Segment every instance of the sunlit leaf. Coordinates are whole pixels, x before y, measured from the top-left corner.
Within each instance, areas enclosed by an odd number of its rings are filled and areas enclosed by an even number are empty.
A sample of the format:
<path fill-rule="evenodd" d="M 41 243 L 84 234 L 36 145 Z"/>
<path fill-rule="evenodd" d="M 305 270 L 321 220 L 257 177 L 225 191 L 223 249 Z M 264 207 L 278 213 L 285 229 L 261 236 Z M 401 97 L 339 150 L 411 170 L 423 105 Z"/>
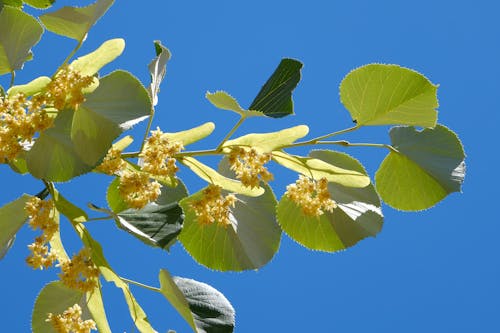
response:
<path fill-rule="evenodd" d="M 32 59 L 31 49 L 40 39 L 43 32 L 43 28 L 35 18 L 14 7 L 5 6 L 1 8 L 0 17 L 0 75 L 22 69 L 25 62 Z"/>
<path fill-rule="evenodd" d="M 97 331 L 101 333 L 110 333 L 112 332 L 107 319 L 103 301 L 102 294 L 100 287 L 96 287 L 91 293 L 87 293 L 87 307 L 97 327 Z"/>
<path fill-rule="evenodd" d="M 225 142 L 223 146 L 225 148 L 229 148 L 232 146 L 244 146 L 256 149 L 260 153 L 268 153 L 274 150 L 277 150 L 292 143 L 308 134 L 309 130 L 308 126 L 302 125 L 293 127 L 275 132 L 265 133 L 254 133 L 245 135 Z"/>
<path fill-rule="evenodd" d="M 171 133 L 164 133 L 163 135 L 173 141 L 181 141 L 184 146 L 191 144 L 200 140 L 208 136 L 212 133 L 215 128 L 215 124 L 212 122 L 208 122 L 199 126 L 183 131 Z"/>
<path fill-rule="evenodd" d="M 47 29 L 48 30 L 54 33 L 74 39 L 80 42 L 85 39 L 89 30 L 108 9 L 113 4 L 114 0 L 98 0 L 95 3 L 85 7 L 72 7 L 66 6 L 54 12 L 45 14 L 40 16 L 40 19 Z"/>
<path fill-rule="evenodd" d="M 258 196 L 265 192 L 262 187 L 258 187 L 252 188 L 244 186 L 241 182 L 225 177 L 210 167 L 191 157 L 184 157 L 178 160 L 185 165 L 201 178 L 210 183 L 217 185 L 230 192 L 234 192 L 248 196 Z"/>
<path fill-rule="evenodd" d="M 300 244 L 310 249 L 331 252 L 342 250 L 354 245 L 359 241 L 367 237 L 374 236 L 381 230 L 383 221 L 380 200 L 372 184 L 362 188 L 347 187 L 334 183 L 329 183 L 328 188 L 331 198 L 336 202 L 337 206 L 332 212 L 325 211 L 323 215 L 317 217 L 304 214 L 301 207 L 294 203 L 285 194 L 281 199 L 277 207 L 278 221 L 284 232 Z M 366 171 L 359 162 L 347 154 L 331 151 L 312 151 L 310 156 L 324 161 L 330 164 L 334 164 L 347 169 L 353 170 L 366 175 Z"/>
<path fill-rule="evenodd" d="M 166 74 L 166 64 L 170 58 L 171 54 L 169 50 L 161 44 L 161 42 L 157 40 L 154 43 L 156 53 L 156 57 L 152 60 L 148 66 L 151 78 L 151 83 L 149 89 L 149 94 L 150 94 L 153 106 L 157 106 L 158 98 L 157 96 L 160 90 L 160 85 L 164 78 Z"/>
<path fill-rule="evenodd" d="M 46 321 L 49 313 L 56 315 L 61 314 L 70 307 L 71 307 L 77 304 L 82 308 L 82 319 L 84 320 L 91 319 L 89 315 L 85 300 L 85 293 L 78 290 L 67 287 L 60 281 L 55 281 L 46 285 L 39 294 L 36 299 L 33 311 L 31 324 L 33 333 L 57 333 L 51 323 Z"/>
<path fill-rule="evenodd" d="M 236 195 L 237 201 L 230 216 L 231 224 L 224 226 L 216 222 L 210 225 L 200 224 L 192 207 L 192 203 L 202 198 L 202 191 L 196 193 L 187 198 L 183 199 L 180 203 L 185 213 L 184 226 L 179 238 L 184 247 L 197 262 L 209 268 L 222 271 L 239 271 L 260 268 L 272 259 L 279 247 L 281 231 L 276 221 L 275 214 L 276 200 L 269 185 L 262 184 L 265 193 L 257 197 L 249 197 Z M 223 190 L 223 195 L 229 194 Z"/>
<path fill-rule="evenodd" d="M 330 182 L 337 183 L 344 186 L 360 188 L 368 186 L 370 183 L 370 178 L 365 174 L 355 170 L 346 169 L 315 158 L 298 156 L 289 154 L 282 151 L 273 151 L 272 156 L 273 160 L 285 167 L 311 178 L 318 180 L 325 177 Z"/>
<path fill-rule="evenodd" d="M 74 143 L 74 147 L 80 158 L 90 165 L 95 165 L 103 158 L 114 141 L 124 130 L 128 129 L 148 116 L 151 108 L 151 103 L 146 90 L 138 80 L 129 73 L 122 71 L 116 71 L 100 79 L 100 86 L 91 94 L 87 95 L 85 102 L 80 106 L 73 118 L 71 133 L 71 138 Z"/>
<path fill-rule="evenodd" d="M 14 172 L 21 174 L 25 174 L 29 172 L 28 167 L 26 161 L 26 153 L 23 151 L 17 155 L 14 159 L 9 160 L 8 164 Z"/>
<path fill-rule="evenodd" d="M 0 11 L 4 5 L 15 7 L 22 7 L 23 5 L 23 1 L 21 0 L 0 0 Z"/>
<path fill-rule="evenodd" d="M 84 222 L 88 220 L 88 216 L 86 212 L 72 203 L 68 200 L 58 191 L 54 189 L 52 195 L 55 205 L 58 211 L 70 220 L 74 222 Z"/>
<path fill-rule="evenodd" d="M 226 92 L 224 91 L 218 91 L 211 93 L 207 91 L 205 97 L 216 107 L 220 109 L 233 111 L 243 116 L 247 117 L 260 116 L 264 116 L 264 112 L 246 110 L 242 108 L 239 104 L 236 99 Z"/>
<path fill-rule="evenodd" d="M 24 0 L 22 1 L 32 7 L 40 9 L 45 9 L 51 7 L 55 0 Z"/>
<path fill-rule="evenodd" d="M 31 197 L 27 195 L 23 195 L 23 196 L 11 202 L 6 204 L 0 208 L 0 249 L 5 252 L 7 252 L 13 242 L 13 238 L 18 231 L 24 224 L 28 216 L 27 212 L 24 209 L 26 203 Z"/>
<path fill-rule="evenodd" d="M 99 71 L 103 67 L 107 64 L 111 62 L 121 55 L 125 47 L 125 41 L 120 38 L 112 39 L 105 42 L 96 50 L 86 55 L 80 57 L 71 63 L 71 67 L 79 72 L 83 75 L 93 75 Z"/>
<path fill-rule="evenodd" d="M 453 192 L 459 192 L 465 176 L 465 154 L 461 143 L 456 134 L 442 125 L 438 125 L 433 129 L 425 129 L 420 131 L 412 127 L 395 127 L 391 129 L 390 134 L 392 144 L 399 153 L 392 152 L 385 158 L 376 174 L 376 187 L 382 199 L 389 205 L 397 209 L 409 211 L 416 211 L 430 208 L 449 194 Z"/>
<path fill-rule="evenodd" d="M 431 83 L 426 77 L 415 71 L 395 65 L 371 64 L 353 70 L 345 77 L 340 86 L 340 96 L 342 102 L 358 125 L 386 125 L 390 124 L 403 125 L 412 125 L 426 127 L 432 127 L 436 126 L 438 105 L 437 94 L 437 86 Z"/>
<path fill-rule="evenodd" d="M 50 77 L 41 76 L 24 85 L 17 85 L 10 88 L 6 93 L 10 96 L 14 96 L 20 92 L 26 96 L 31 96 L 36 94 L 42 91 L 51 81 Z"/>
<path fill-rule="evenodd" d="M 179 277 L 172 277 L 166 270 L 162 269 L 159 274 L 160 286 L 160 291 L 178 312 L 188 323 L 195 333 L 229 333 L 233 332 L 235 324 L 235 313 L 234 309 L 230 303 L 222 293 L 207 284 L 190 279 Z"/>
<path fill-rule="evenodd" d="M 302 63 L 293 59 L 282 59 L 278 67 L 261 89 L 256 97 L 248 109 L 250 110 L 263 112 L 267 116 L 275 118 L 283 117 L 294 113 L 293 108 L 292 91 L 294 90 L 301 78 L 301 73 Z"/>

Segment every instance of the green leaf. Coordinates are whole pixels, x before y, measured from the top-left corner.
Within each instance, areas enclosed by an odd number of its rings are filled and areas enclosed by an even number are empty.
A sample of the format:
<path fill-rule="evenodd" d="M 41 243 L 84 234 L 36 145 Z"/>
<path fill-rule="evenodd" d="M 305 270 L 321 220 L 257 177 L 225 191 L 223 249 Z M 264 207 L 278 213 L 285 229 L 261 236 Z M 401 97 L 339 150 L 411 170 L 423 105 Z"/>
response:
<path fill-rule="evenodd" d="M 40 9 L 45 9 L 51 7 L 55 1 L 56 0 L 24 0 L 22 1 L 32 7 Z"/>
<path fill-rule="evenodd" d="M 330 182 L 338 183 L 338 184 L 349 187 L 362 188 L 368 186 L 370 183 L 370 178 L 364 173 L 354 170 L 347 169 L 331 164 L 319 159 L 292 155 L 282 151 L 273 151 L 272 156 L 273 160 L 283 166 L 311 178 L 318 180 L 325 177 Z"/>
<path fill-rule="evenodd" d="M 188 323 L 195 333 L 229 333 L 233 332 L 235 324 L 235 312 L 233 307 L 224 295 L 217 290 L 207 284 L 190 279 L 179 277 L 171 277 L 167 270 L 162 269 L 159 274 L 160 286 L 160 291 L 178 312 Z"/>
<path fill-rule="evenodd" d="M 7 253 L 11 248 L 13 245 L 15 241 L 15 234 L 13 237 L 6 242 L 6 244 L 0 245 L 0 260 L 4 258 Z"/>
<path fill-rule="evenodd" d="M 206 181 L 213 184 L 217 185 L 230 192 L 242 194 L 248 196 L 259 196 L 263 194 L 265 190 L 261 187 L 252 188 L 244 186 L 241 182 L 226 177 L 222 175 L 215 170 L 208 166 L 191 157 L 184 157 L 178 161 L 185 165 L 201 178 Z"/>
<path fill-rule="evenodd" d="M 116 71 L 100 79 L 99 87 L 91 94 L 87 95 L 86 100 L 78 109 L 73 118 L 71 133 L 71 139 L 74 143 L 75 150 L 83 161 L 89 165 L 96 165 L 106 154 L 112 143 L 121 133 L 149 116 L 151 104 L 147 91 L 135 77 L 125 71 Z"/>
<path fill-rule="evenodd" d="M 144 311 L 138 303 L 130 290 L 129 285 L 122 280 L 111 268 L 105 258 L 100 244 L 92 238 L 82 223 L 75 224 L 75 229 L 86 246 L 92 249 L 91 254 L 92 260 L 99 269 L 102 275 L 106 281 L 114 283 L 116 287 L 121 289 L 125 298 L 126 302 L 128 306 L 130 315 L 139 332 L 144 333 L 157 333 L 150 324 Z"/>
<path fill-rule="evenodd" d="M 218 91 L 211 93 L 207 91 L 205 97 L 216 107 L 220 109 L 233 111 L 239 114 L 244 117 L 264 116 L 264 113 L 257 111 L 252 111 L 243 109 L 239 104 L 236 99 L 224 91 Z"/>
<path fill-rule="evenodd" d="M 53 191 L 53 199 L 57 210 L 71 221 L 76 222 L 84 222 L 88 220 L 88 216 L 85 211 L 75 205 L 68 200 L 63 196 L 55 188 Z"/>
<path fill-rule="evenodd" d="M 301 78 L 301 73 L 302 63 L 293 59 L 285 59 L 287 58 L 281 60 L 280 64 L 268 80 L 261 89 L 256 97 L 248 109 L 250 110 L 263 112 L 267 116 L 275 118 L 283 117 L 294 113 L 293 108 L 292 91 L 294 90 Z"/>
<path fill-rule="evenodd" d="M 26 152 L 22 151 L 13 159 L 9 160 L 8 164 L 13 171 L 20 174 L 25 174 L 29 172 L 28 167 L 26 161 Z"/>
<path fill-rule="evenodd" d="M 0 208 L 0 249 L 5 252 L 8 251 L 14 240 L 13 239 L 15 235 L 18 231 L 24 224 L 28 216 L 28 215 L 24 209 L 26 203 L 31 197 L 27 195 L 23 195 L 23 196 L 11 202 L 6 204 Z"/>
<path fill-rule="evenodd" d="M 12 72 L 13 71 L 22 69 L 25 62 L 32 59 L 31 49 L 40 39 L 43 32 L 43 28 L 35 18 L 16 8 L 6 6 L 1 9 L 0 16 L 0 75 Z"/>
<path fill-rule="evenodd" d="M 10 88 L 6 93 L 10 96 L 14 96 L 17 94 L 21 93 L 27 96 L 32 96 L 40 92 L 51 82 L 50 78 L 45 76 L 41 76 L 24 85 L 17 85 Z"/>
<path fill-rule="evenodd" d="M 415 211 L 427 209 L 433 206 L 449 194 L 453 192 L 459 192 L 465 176 L 465 155 L 462 144 L 455 133 L 440 124 L 433 129 L 426 129 L 419 131 L 412 127 L 395 127 L 391 129 L 390 134 L 392 145 L 400 153 L 392 152 L 385 158 L 376 174 L 376 187 L 382 199 L 389 205 L 394 208 L 407 211 Z"/>
<path fill-rule="evenodd" d="M 148 245 L 155 247 L 164 248 L 172 242 L 181 231 L 184 216 L 181 208 L 177 203 L 166 205 L 149 204 L 141 210 L 131 209 L 123 211 L 115 216 L 115 220 L 119 228 L 121 228 Z"/>
<path fill-rule="evenodd" d="M 194 128 L 183 131 L 171 133 L 164 133 L 163 135 L 173 141 L 181 141 L 184 146 L 191 144 L 200 140 L 208 136 L 212 133 L 215 128 L 215 124 L 212 122 L 208 122 Z"/>
<path fill-rule="evenodd" d="M 22 7 L 23 5 L 23 1 L 19 0 L 0 0 L 0 10 L 2 9 L 4 5 L 10 6 L 13 7 Z"/>
<path fill-rule="evenodd" d="M 77 304 L 82 308 L 82 319 L 85 320 L 90 319 L 85 300 L 85 293 L 78 290 L 68 288 L 60 281 L 54 281 L 44 286 L 36 299 L 32 315 L 32 329 L 33 333 L 55 333 L 57 332 L 50 323 L 46 321 L 49 313 L 56 315 L 61 314 L 70 307 Z"/>
<path fill-rule="evenodd" d="M 255 149 L 260 153 L 268 153 L 281 148 L 292 143 L 308 134 L 309 130 L 308 126 L 302 125 L 293 127 L 275 132 L 265 133 L 254 133 L 242 136 L 225 142 L 223 146 L 229 152 L 231 146 L 247 146 Z"/>
<path fill-rule="evenodd" d="M 86 75 L 90 76 L 95 74 L 103 67 L 107 64 L 111 62 L 121 55 L 125 47 L 125 41 L 120 38 L 112 39 L 105 42 L 96 50 L 86 55 L 80 57 L 71 63 L 71 67 L 75 70 L 79 71 L 82 75 Z"/>
<path fill-rule="evenodd" d="M 328 188 L 330 195 L 337 205 L 333 212 L 326 212 L 317 218 L 305 215 L 300 207 L 285 195 L 281 199 L 277 207 L 278 221 L 284 232 L 300 244 L 310 249 L 331 252 L 342 250 L 354 245 L 359 241 L 367 237 L 374 236 L 381 230 L 383 221 L 380 200 L 372 184 L 362 188 L 348 187 L 333 183 L 329 183 Z M 365 175 L 366 171 L 360 163 L 349 155 L 343 153 L 325 150 L 311 151 L 311 157 L 319 159 L 330 164 L 334 164 L 346 169 L 354 170 Z"/>
<path fill-rule="evenodd" d="M 205 225 L 198 223 L 196 215 L 191 205 L 202 198 L 202 190 L 180 201 L 185 214 L 184 226 L 179 238 L 184 247 L 197 262 L 209 268 L 221 271 L 239 271 L 260 268 L 272 259 L 279 247 L 281 235 L 281 231 L 276 221 L 275 214 L 276 200 L 271 188 L 263 183 L 264 193 L 258 197 L 243 197 L 236 194 L 237 200 L 230 217 L 231 225 L 225 227 L 216 223 Z M 223 195 L 229 194 L 223 190 Z"/>
<path fill-rule="evenodd" d="M 164 78 L 166 74 L 166 63 L 170 60 L 171 54 L 167 48 L 162 45 L 160 41 L 156 40 L 154 43 L 156 53 L 156 57 L 152 60 L 148 66 L 151 78 L 151 83 L 148 91 L 151 97 L 152 102 L 153 106 L 156 106 L 158 101 L 158 94 L 160 90 L 160 85 Z"/>
<path fill-rule="evenodd" d="M 65 110 L 59 113 L 54 122 L 54 126 L 42 132 L 31 149 L 26 154 L 26 160 L 29 171 L 34 177 L 51 181 L 60 182 L 69 180 L 74 177 L 81 175 L 92 170 L 95 165 L 90 165 L 84 162 L 77 153 L 74 144 L 71 139 L 71 129 L 74 111 L 72 110 Z"/>
<path fill-rule="evenodd" d="M 388 125 L 392 124 L 403 125 L 411 125 L 425 127 L 432 127 L 436 126 L 438 105 L 437 94 L 437 86 L 432 84 L 427 78 L 415 71 L 396 65 L 370 64 L 351 71 L 343 80 L 340 86 L 340 96 L 342 102 L 358 125 Z"/>
<path fill-rule="evenodd" d="M 66 6 L 54 12 L 45 14 L 40 16 L 40 19 L 47 29 L 48 30 L 54 33 L 74 39 L 80 42 L 85 39 L 89 30 L 109 8 L 113 4 L 114 0 L 98 0 L 95 3 L 85 7 L 72 7 Z"/>

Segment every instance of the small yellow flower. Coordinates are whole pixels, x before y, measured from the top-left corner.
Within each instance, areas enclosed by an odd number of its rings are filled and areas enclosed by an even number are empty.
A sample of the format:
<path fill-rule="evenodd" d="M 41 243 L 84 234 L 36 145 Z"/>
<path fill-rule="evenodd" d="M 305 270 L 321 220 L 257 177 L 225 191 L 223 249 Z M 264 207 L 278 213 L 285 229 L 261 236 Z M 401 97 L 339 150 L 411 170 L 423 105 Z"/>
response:
<path fill-rule="evenodd" d="M 234 147 L 231 151 L 228 157 L 229 158 L 230 168 L 236 173 L 236 177 L 246 186 L 252 187 L 259 187 L 259 176 L 265 183 L 273 179 L 273 175 L 263 166 L 271 160 L 271 153 L 259 154 L 254 148 L 246 149 L 239 147 Z"/>
<path fill-rule="evenodd" d="M 156 181 L 150 181 L 149 175 L 143 172 L 127 170 L 121 173 L 119 188 L 120 194 L 124 200 L 131 208 L 140 209 L 150 202 L 154 202 L 161 193 L 161 185 Z"/>
<path fill-rule="evenodd" d="M 121 157 L 121 151 L 114 148 L 110 148 L 107 153 L 103 161 L 97 168 L 97 170 L 106 174 L 111 175 L 117 174 L 121 171 L 126 167 L 126 163 Z"/>
<path fill-rule="evenodd" d="M 49 313 L 46 322 L 52 323 L 52 326 L 57 333 L 89 333 L 93 330 L 97 330 L 95 322 L 91 319 L 83 321 L 81 318 L 82 314 L 82 308 L 77 304 L 75 304 L 71 307 L 70 307 L 61 314 L 54 315 L 53 313 Z"/>
<path fill-rule="evenodd" d="M 70 259 L 60 260 L 59 265 L 61 269 L 61 273 L 59 275 L 61 281 L 70 288 L 86 292 L 94 290 L 98 284 L 98 278 L 100 273 L 98 267 L 95 265 L 90 257 L 90 252 L 86 247 Z"/>
<path fill-rule="evenodd" d="M 199 224 L 204 225 L 208 225 L 216 222 L 220 225 L 226 227 L 231 224 L 230 216 L 231 212 L 230 208 L 234 207 L 237 199 L 232 193 L 224 197 L 221 193 L 221 187 L 216 185 L 211 184 L 207 188 L 203 190 L 203 197 L 198 201 L 192 203 L 191 206 L 195 212 Z"/>
<path fill-rule="evenodd" d="M 162 131 L 158 128 L 156 131 L 152 131 L 150 136 L 146 142 L 143 150 L 139 156 L 143 159 L 143 163 L 141 170 L 155 176 L 173 176 L 178 170 L 174 156 L 184 149 L 181 141 L 173 141 L 166 137 Z"/>
<path fill-rule="evenodd" d="M 321 178 L 320 180 L 316 181 L 307 177 L 300 175 L 295 184 L 288 185 L 285 194 L 289 199 L 301 207 L 304 214 L 310 216 L 319 216 L 325 213 L 324 211 L 332 212 L 336 208 L 336 204 L 334 200 L 332 200 L 327 186 L 328 182 L 326 178 Z"/>
<path fill-rule="evenodd" d="M 30 217 L 28 224 L 35 230 L 40 229 L 43 233 L 38 237 L 36 238 L 34 243 L 27 245 L 31 253 L 26 259 L 28 265 L 35 269 L 41 269 L 50 267 L 56 262 L 57 256 L 47 245 L 55 234 L 59 229 L 59 225 L 56 216 L 56 212 L 54 202 L 51 200 L 42 200 L 37 197 L 33 197 L 25 204 L 25 209 Z"/>
<path fill-rule="evenodd" d="M 69 65 L 57 73 L 54 79 L 47 86 L 45 95 L 48 103 L 58 110 L 62 110 L 67 107 L 75 109 L 82 103 L 85 101 L 83 90 L 91 85 L 94 77 L 82 75 L 77 71 L 73 70 Z"/>

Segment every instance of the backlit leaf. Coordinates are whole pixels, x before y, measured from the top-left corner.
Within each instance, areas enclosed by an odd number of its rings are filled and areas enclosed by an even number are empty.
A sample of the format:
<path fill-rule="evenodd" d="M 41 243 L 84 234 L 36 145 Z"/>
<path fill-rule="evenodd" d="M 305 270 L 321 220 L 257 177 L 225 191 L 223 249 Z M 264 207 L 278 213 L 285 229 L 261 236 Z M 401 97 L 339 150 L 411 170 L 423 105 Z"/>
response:
<path fill-rule="evenodd" d="M 304 125 L 301 125 L 289 128 L 275 132 L 265 133 L 254 133 L 245 135 L 225 142 L 223 146 L 227 151 L 232 146 L 242 146 L 256 149 L 260 153 L 267 153 L 281 148 L 292 143 L 308 134 L 309 130 L 308 126 Z"/>
<path fill-rule="evenodd" d="M 278 221 L 284 232 L 300 244 L 310 249 L 331 252 L 342 250 L 354 245 L 359 241 L 367 237 L 374 236 L 381 230 L 383 221 L 379 198 L 372 184 L 362 188 L 347 187 L 336 183 L 329 183 L 328 188 L 331 198 L 336 202 L 337 206 L 332 212 L 325 211 L 323 215 L 317 217 L 304 214 L 301 207 L 291 201 L 285 194 L 281 199 L 277 207 Z M 311 152 L 311 156 L 329 163 L 353 170 L 366 175 L 366 171 L 358 161 L 346 154 L 332 151 L 321 150 Z"/>
<path fill-rule="evenodd" d="M 285 167 L 311 178 L 318 180 L 325 177 L 330 182 L 338 183 L 338 184 L 349 187 L 363 188 L 370 184 L 370 178 L 365 174 L 355 170 L 346 169 L 326 162 L 322 160 L 309 157 L 305 157 L 293 155 L 280 151 L 273 151 L 272 156 L 273 160 Z"/>
<path fill-rule="evenodd" d="M 278 250 L 281 236 L 281 231 L 276 221 L 275 212 L 276 200 L 269 185 L 263 184 L 265 191 L 260 197 L 249 197 L 236 195 L 237 201 L 230 216 L 231 224 L 224 226 L 216 222 L 209 225 L 203 225 L 198 222 L 196 215 L 191 205 L 202 198 L 202 190 L 184 199 L 180 203 L 185 213 L 184 226 L 179 238 L 184 247 L 197 262 L 209 268 L 221 271 L 239 271 L 259 268 L 269 262 Z M 223 195 L 227 195 L 227 191 L 223 191 Z"/>
<path fill-rule="evenodd" d="M 263 112 L 247 110 L 243 109 L 239 104 L 236 99 L 224 91 L 218 91 L 211 93 L 207 91 L 205 97 L 216 107 L 220 109 L 233 111 L 245 117 L 263 116 L 265 115 Z"/>
<path fill-rule="evenodd" d="M 179 277 L 172 277 L 166 270 L 162 269 L 159 274 L 160 286 L 160 291 L 189 324 L 195 333 L 229 333 L 233 332 L 235 324 L 235 312 L 233 307 L 224 295 L 214 288 L 207 284 L 190 279 Z"/>
<path fill-rule="evenodd" d="M 20 92 L 26 96 L 31 96 L 36 94 L 42 91 L 51 81 L 50 77 L 41 76 L 24 85 L 17 85 L 10 88 L 6 93 L 10 96 L 14 96 Z"/>
<path fill-rule="evenodd" d="M 22 1 L 32 7 L 40 9 L 45 9 L 51 7 L 55 0 L 24 0 Z"/>
<path fill-rule="evenodd" d="M 0 208 L 0 249 L 6 253 L 12 244 L 14 236 L 27 220 L 28 216 L 27 212 L 24 209 L 26 203 L 31 197 L 27 195 L 23 195 L 23 196 L 11 202 L 6 204 Z"/>
<path fill-rule="evenodd" d="M 394 208 L 409 211 L 416 211 L 430 208 L 449 194 L 453 192 L 459 192 L 465 176 L 465 154 L 461 143 L 456 134 L 442 125 L 438 125 L 433 129 L 426 129 L 419 131 L 413 127 L 395 127 L 391 129 L 390 134 L 392 145 L 399 153 L 391 151 L 381 164 L 375 178 L 377 190 L 384 201 Z"/>
<path fill-rule="evenodd" d="M 85 7 L 72 7 L 66 6 L 54 12 L 45 14 L 40 16 L 40 19 L 47 29 L 48 30 L 54 33 L 74 39 L 80 42 L 85 39 L 89 30 L 97 21 L 109 8 L 113 4 L 114 0 L 98 0 L 95 3 Z"/>
<path fill-rule="evenodd" d="M 5 6 L 1 8 L 0 17 L 0 75 L 22 69 L 25 62 L 32 59 L 31 49 L 40 39 L 43 32 L 43 28 L 35 18 L 14 7 Z"/>
<path fill-rule="evenodd" d="M 426 77 L 415 71 L 395 65 L 371 64 L 353 70 L 345 77 L 340 86 L 340 96 L 342 102 L 358 125 L 411 125 L 425 127 L 432 127 L 436 126 L 438 105 L 437 94 L 437 86 L 431 83 Z"/>
<path fill-rule="evenodd" d="M 156 53 L 156 57 L 152 60 L 148 66 L 150 73 L 151 79 L 151 83 L 149 89 L 149 94 L 150 94 L 153 106 L 157 106 L 158 99 L 157 95 L 160 90 L 160 85 L 164 78 L 166 74 L 166 64 L 171 57 L 171 53 L 167 48 L 162 45 L 160 41 L 154 41 L 154 44 Z"/>
<path fill-rule="evenodd" d="M 294 113 L 293 108 L 292 91 L 294 90 L 301 78 L 301 73 L 302 63 L 293 59 L 282 59 L 279 65 L 271 76 L 261 89 L 256 97 L 248 109 L 254 111 L 262 112 L 267 116 L 275 118 L 283 117 Z"/>

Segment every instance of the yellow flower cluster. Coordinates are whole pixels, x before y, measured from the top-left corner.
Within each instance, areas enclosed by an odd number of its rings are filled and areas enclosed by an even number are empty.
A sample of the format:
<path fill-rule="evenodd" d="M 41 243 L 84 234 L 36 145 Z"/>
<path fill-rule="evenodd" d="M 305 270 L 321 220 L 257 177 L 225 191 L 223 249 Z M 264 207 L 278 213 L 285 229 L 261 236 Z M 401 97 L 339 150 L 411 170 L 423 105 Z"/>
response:
<path fill-rule="evenodd" d="M 178 141 L 173 141 L 166 137 L 158 127 L 157 130 L 151 132 L 151 135 L 146 142 L 142 151 L 139 156 L 143 159 L 143 164 L 141 168 L 144 171 L 157 176 L 172 176 L 179 170 L 175 163 L 176 162 L 174 155 L 178 153 L 184 148 L 182 142 Z"/>
<path fill-rule="evenodd" d="M 90 319 L 84 321 L 81 319 L 82 311 L 81 307 L 77 304 L 70 307 L 61 314 L 56 315 L 49 313 L 46 322 L 52 323 L 52 326 L 57 333 L 89 333 L 93 330 L 97 330 L 96 325 L 94 321 Z"/>
<path fill-rule="evenodd" d="M 43 201 L 37 197 L 33 197 L 25 204 L 25 210 L 30 217 L 29 224 L 34 230 L 39 229 L 42 231 L 42 235 L 36 238 L 34 243 L 27 245 L 31 253 L 26 259 L 28 265 L 35 269 L 40 269 L 47 268 L 53 265 L 57 259 L 57 254 L 52 251 L 47 245 L 59 228 L 58 222 L 55 217 L 56 212 L 54 204 L 52 200 Z"/>
<path fill-rule="evenodd" d="M 228 157 L 231 168 L 236 174 L 236 176 L 244 185 L 252 188 L 259 186 L 259 176 L 265 183 L 273 179 L 273 176 L 263 165 L 271 160 L 271 153 L 263 154 L 259 154 L 254 148 L 246 149 L 239 147 L 237 147 L 232 149 Z"/>
<path fill-rule="evenodd" d="M 97 170 L 106 174 L 111 175 L 117 174 L 121 171 L 126 167 L 126 162 L 121 159 L 121 151 L 114 148 L 110 148 L 102 163 L 97 167 Z"/>
<path fill-rule="evenodd" d="M 93 262 L 90 257 L 89 249 L 85 248 L 75 255 L 69 260 L 63 260 L 59 259 L 60 261 L 59 265 L 61 269 L 61 273 L 59 275 L 61 281 L 70 288 L 86 292 L 94 290 L 98 284 L 98 278 L 100 273 L 98 267 Z"/>
<path fill-rule="evenodd" d="M 147 203 L 155 201 L 161 193 L 161 185 L 156 181 L 150 181 L 150 178 L 148 174 L 143 172 L 126 170 L 121 173 L 119 188 L 120 194 L 127 204 L 132 208 L 140 209 L 144 207 Z"/>
<path fill-rule="evenodd" d="M 331 199 L 327 186 L 328 182 L 326 178 L 321 178 L 320 180 L 316 181 L 307 177 L 300 175 L 295 184 L 288 185 L 285 194 L 289 199 L 301 207 L 304 214 L 310 216 L 321 216 L 325 211 L 332 212 L 336 207 L 335 201 Z"/>
<path fill-rule="evenodd" d="M 52 126 L 53 120 L 46 112 L 43 108 L 44 100 L 42 96 L 36 96 L 29 100 L 22 94 L 17 94 L 9 98 L 0 96 L 0 163 L 5 163 L 9 160 L 14 159 L 23 149 L 23 144 L 31 142 L 32 139 L 36 132 L 40 132 Z"/>
<path fill-rule="evenodd" d="M 73 70 L 70 66 L 67 66 L 57 73 L 57 74 L 47 87 L 45 95 L 50 104 L 55 108 L 59 110 L 69 107 L 75 110 L 85 100 L 83 90 L 91 85 L 94 77 L 81 75 L 78 71 Z"/>
<path fill-rule="evenodd" d="M 198 201 L 192 203 L 191 206 L 195 212 L 199 224 L 204 225 L 208 225 L 216 222 L 220 225 L 226 227 L 231 224 L 230 217 L 231 212 L 230 207 L 234 207 L 237 199 L 232 193 L 224 197 L 221 193 L 221 187 L 216 185 L 211 184 L 207 188 L 203 190 L 203 197 Z"/>

